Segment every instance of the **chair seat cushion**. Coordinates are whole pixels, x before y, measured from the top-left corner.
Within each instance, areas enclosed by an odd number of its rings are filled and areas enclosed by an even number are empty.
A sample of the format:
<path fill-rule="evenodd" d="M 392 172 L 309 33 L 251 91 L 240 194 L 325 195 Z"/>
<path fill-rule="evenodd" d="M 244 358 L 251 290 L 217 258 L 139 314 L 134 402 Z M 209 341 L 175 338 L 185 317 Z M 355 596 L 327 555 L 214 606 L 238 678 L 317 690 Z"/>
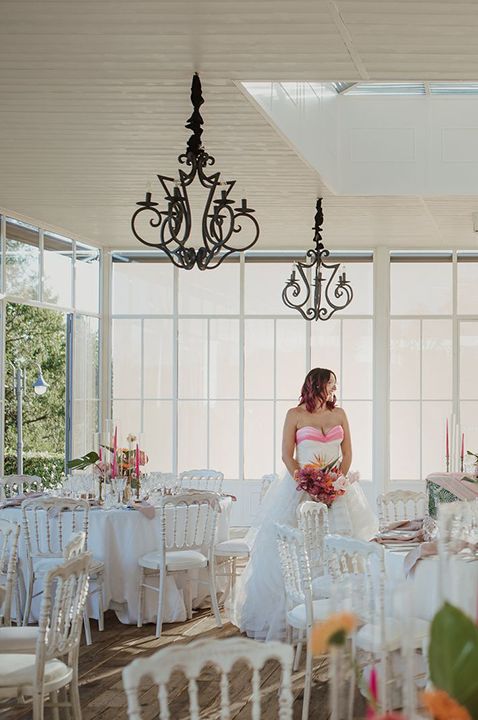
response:
<path fill-rule="evenodd" d="M 0 653 L 35 653 L 36 644 L 38 636 L 39 628 L 26 626 L 27 627 L 0 627 Z"/>
<path fill-rule="evenodd" d="M 226 557 L 239 556 L 248 557 L 251 551 L 251 548 L 245 539 L 239 538 L 237 539 L 230 539 L 216 544 L 214 552 L 216 556 Z"/>
<path fill-rule="evenodd" d="M 2 694 L 2 688 L 30 687 L 34 684 L 35 676 L 35 668 L 36 658 L 35 654 L 11 654 L 0 655 L 0 697 Z M 59 660 L 54 659 L 45 663 L 45 684 L 53 683 L 57 683 L 63 680 L 67 683 L 72 675 L 72 671 L 66 664 Z"/>
<path fill-rule="evenodd" d="M 366 624 L 358 630 L 356 637 L 356 647 L 367 652 L 375 652 L 379 651 L 381 642 L 379 625 L 373 624 Z M 399 621 L 393 618 L 385 618 L 385 642 L 387 651 L 391 652 L 400 648 L 403 631 L 403 624 Z M 414 618 L 412 629 L 412 642 L 414 648 L 421 648 L 424 641 L 428 636 L 430 628 L 430 623 L 422 619 Z"/>
<path fill-rule="evenodd" d="M 63 563 L 64 561 L 62 557 L 47 557 L 43 558 L 33 558 L 32 562 L 35 575 L 37 576 L 46 574 L 52 569 Z M 93 558 L 90 563 L 89 572 L 90 577 L 94 579 L 95 576 L 104 572 L 104 563 Z"/>
<path fill-rule="evenodd" d="M 312 590 L 313 598 L 316 599 L 330 598 L 332 594 L 332 579 L 330 575 L 323 575 L 312 580 Z"/>
<path fill-rule="evenodd" d="M 300 629 L 306 628 L 306 609 L 305 604 L 300 604 L 287 613 L 287 620 L 290 625 L 295 628 Z M 313 621 L 325 620 L 329 615 L 332 609 L 329 599 L 321 599 L 319 600 L 314 600 L 312 604 L 313 606 Z"/>
<path fill-rule="evenodd" d="M 207 567 L 208 561 L 206 557 L 201 552 L 194 550 L 180 550 L 176 551 L 166 551 L 166 563 L 167 569 L 173 571 L 177 570 L 201 568 Z M 150 569 L 159 570 L 160 564 L 160 552 L 154 551 L 141 557 L 138 562 L 142 567 Z"/>

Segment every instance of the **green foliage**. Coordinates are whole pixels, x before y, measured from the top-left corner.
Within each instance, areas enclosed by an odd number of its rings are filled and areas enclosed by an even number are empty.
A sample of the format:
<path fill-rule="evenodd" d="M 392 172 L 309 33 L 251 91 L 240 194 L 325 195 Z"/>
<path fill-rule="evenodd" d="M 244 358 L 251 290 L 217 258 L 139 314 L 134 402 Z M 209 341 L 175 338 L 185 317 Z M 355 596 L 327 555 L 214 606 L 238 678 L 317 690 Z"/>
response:
<path fill-rule="evenodd" d="M 430 676 L 434 686 L 445 691 L 462 705 L 466 707 L 474 720 L 478 720 L 478 628 L 470 618 L 457 608 L 445 602 L 443 607 L 435 616 L 432 623 L 429 651 Z"/>
<path fill-rule="evenodd" d="M 64 472 L 64 464 L 65 460 L 63 452 L 59 453 L 50 453 L 44 452 L 42 453 L 28 452 L 24 454 L 24 474 L 32 475 L 36 475 L 42 478 L 44 486 L 49 487 L 53 487 L 60 483 L 61 474 Z M 9 454 L 5 454 L 4 463 L 5 474 L 17 474 L 17 460 L 16 453 Z"/>
<path fill-rule="evenodd" d="M 99 455 L 94 451 L 91 451 L 79 458 L 72 459 L 68 463 L 68 468 L 75 469 L 85 469 L 91 465 L 96 463 L 99 459 Z"/>
<path fill-rule="evenodd" d="M 17 406 L 13 386 L 13 371 L 10 364 L 22 357 L 25 362 L 27 377 L 23 406 L 23 431 L 25 452 L 39 452 L 64 453 L 65 439 L 65 369 L 66 345 L 65 318 L 63 314 L 52 310 L 25 305 L 8 303 L 6 309 L 6 343 L 5 432 L 5 454 L 16 452 L 16 414 Z M 38 396 L 33 392 L 32 385 L 37 376 L 36 362 L 41 364 L 45 380 L 50 386 L 44 396 Z"/>

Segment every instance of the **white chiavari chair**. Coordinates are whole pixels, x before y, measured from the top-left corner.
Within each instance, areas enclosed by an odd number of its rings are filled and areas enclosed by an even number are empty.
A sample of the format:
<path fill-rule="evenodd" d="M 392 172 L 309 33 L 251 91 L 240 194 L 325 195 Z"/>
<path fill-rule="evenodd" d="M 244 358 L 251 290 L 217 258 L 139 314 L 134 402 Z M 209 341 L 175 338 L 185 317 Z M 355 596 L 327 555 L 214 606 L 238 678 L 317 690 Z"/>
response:
<path fill-rule="evenodd" d="M 264 474 L 261 479 L 260 500 L 261 505 L 266 494 L 274 482 L 280 478 L 276 473 L 271 473 L 269 474 Z"/>
<path fill-rule="evenodd" d="M 459 607 L 471 617 L 476 620 L 476 611 L 478 604 L 478 501 L 459 501 L 439 504 L 438 519 L 439 588 L 441 602 L 447 601 Z"/>
<path fill-rule="evenodd" d="M 5 519 L 0 518 L 0 581 L 4 591 L 2 606 L 0 608 L 0 627 L 9 627 L 11 624 L 11 619 L 12 601 L 15 593 L 15 616 L 17 626 L 21 621 L 21 610 L 20 595 L 18 583 L 18 568 L 17 564 L 18 560 L 18 544 L 20 529 L 19 524 Z"/>
<path fill-rule="evenodd" d="M 325 550 L 325 537 L 329 534 L 328 515 L 328 509 L 325 504 L 312 501 L 306 501 L 298 505 L 297 512 L 298 529 L 302 531 L 308 556 L 312 580 L 312 591 L 315 599 L 330 597 L 331 589 Z"/>
<path fill-rule="evenodd" d="M 85 535 L 85 542 L 87 548 L 89 517 L 89 502 L 83 499 L 59 497 L 44 497 L 23 501 L 22 506 L 22 516 L 23 532 L 26 549 L 27 579 L 26 583 L 27 591 L 23 624 L 28 626 L 33 598 L 42 593 L 42 588 L 34 592 L 35 582 L 40 581 L 49 570 L 63 560 L 66 545 L 74 534 L 82 531 Z M 90 590 L 89 597 L 97 595 L 99 611 L 98 627 L 101 632 L 104 627 L 103 590 L 104 566 L 102 562 L 92 559 L 90 566 L 90 581 L 95 586 Z M 89 617 L 86 609 L 85 614 L 85 633 L 87 645 L 92 643 Z"/>
<path fill-rule="evenodd" d="M 214 552 L 218 506 L 218 498 L 216 493 L 201 492 L 172 496 L 168 496 L 158 499 L 156 506 L 156 518 L 151 522 L 159 522 L 160 540 L 159 548 L 139 558 L 140 573 L 138 587 L 138 627 L 142 626 L 143 601 L 145 588 L 158 593 L 156 636 L 161 637 L 163 617 L 166 576 L 171 573 L 207 569 L 208 580 L 199 582 L 207 582 L 210 592 L 212 609 L 218 626 L 222 625 L 217 599 L 215 579 L 215 557 Z M 192 598 L 188 582 L 189 593 L 186 602 L 187 619 L 192 618 Z M 159 575 L 158 587 L 148 583 L 151 577 Z"/>
<path fill-rule="evenodd" d="M 426 514 L 427 503 L 425 493 L 400 490 L 396 490 L 377 496 L 377 506 L 380 530 L 384 529 L 392 523 L 400 521 L 420 519 L 424 518 Z"/>
<path fill-rule="evenodd" d="M 184 489 L 190 488 L 193 489 L 219 493 L 221 492 L 224 479 L 224 473 L 210 469 L 192 469 L 181 473 L 178 479 L 180 486 Z"/>
<path fill-rule="evenodd" d="M 0 501 L 28 492 L 40 492 L 42 489 L 42 480 L 39 476 L 33 475 L 7 475 L 0 478 Z"/>
<path fill-rule="evenodd" d="M 69 692 L 64 703 L 72 712 L 74 720 L 81 720 L 81 712 L 78 688 L 78 659 L 82 617 L 87 597 L 90 554 L 85 553 L 52 569 L 46 574 L 40 614 L 36 650 L 32 653 L 18 652 L 0 653 L 0 698 L 14 700 L 21 696 L 31 698 L 33 706 L 33 720 L 43 720 L 45 696 L 49 696 L 54 710 L 54 717 L 59 718 L 58 691 L 63 688 L 68 688 Z"/>
<path fill-rule="evenodd" d="M 354 612 L 358 619 L 360 626 L 354 638 L 354 648 L 357 653 L 358 664 L 363 667 L 369 664 L 377 664 L 379 681 L 379 701 L 381 712 L 389 711 L 395 682 L 390 663 L 391 653 L 400 651 L 401 645 L 402 624 L 398 618 L 387 616 L 386 612 L 384 548 L 379 544 L 341 536 L 331 536 L 326 537 L 325 542 L 332 581 L 332 593 L 331 602 L 335 610 L 344 610 Z M 414 617 L 409 624 L 410 637 L 409 641 L 411 646 L 417 650 L 422 648 L 423 643 L 429 632 L 429 623 Z"/>
<path fill-rule="evenodd" d="M 276 535 L 286 598 L 287 641 L 297 644 L 294 666 L 295 671 L 298 667 L 303 643 L 307 642 L 306 666 L 302 716 L 303 720 L 307 719 L 310 700 L 312 673 L 312 654 L 308 640 L 314 622 L 326 619 L 330 612 L 330 602 L 326 599 L 313 600 L 310 570 L 303 533 L 298 529 L 276 524 Z"/>
<path fill-rule="evenodd" d="M 173 672 L 180 670 L 188 682 L 189 704 L 187 716 L 192 720 L 198 720 L 203 716 L 200 706 L 198 680 L 204 667 L 213 664 L 220 672 L 220 717 L 226 719 L 232 717 L 230 683 L 233 667 L 240 661 L 252 668 L 252 692 L 250 699 L 252 706 L 252 717 L 257 720 L 261 717 L 260 671 L 269 660 L 280 662 L 281 676 L 278 689 L 278 714 L 274 715 L 279 720 L 292 720 L 292 706 L 291 671 L 293 652 L 291 647 L 277 642 L 262 644 L 246 638 L 231 638 L 222 640 L 201 640 L 179 646 L 171 646 L 160 650 L 150 657 L 136 659 L 123 669 L 123 684 L 128 702 L 128 720 L 141 720 L 140 686 L 146 677 L 158 685 L 159 708 L 159 720 L 169 720 L 171 716 L 169 703 L 168 684 Z"/>

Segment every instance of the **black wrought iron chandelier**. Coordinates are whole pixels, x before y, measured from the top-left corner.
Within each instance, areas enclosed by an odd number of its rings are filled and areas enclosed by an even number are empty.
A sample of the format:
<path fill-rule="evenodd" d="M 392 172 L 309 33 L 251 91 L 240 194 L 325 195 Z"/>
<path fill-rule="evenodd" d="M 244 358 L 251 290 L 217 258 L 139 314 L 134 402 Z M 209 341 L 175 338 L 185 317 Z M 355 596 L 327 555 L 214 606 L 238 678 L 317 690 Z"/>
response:
<path fill-rule="evenodd" d="M 200 270 L 217 268 L 230 253 L 245 251 L 255 245 L 260 233 L 258 222 L 253 215 L 254 211 L 243 197 L 239 207 L 232 207 L 236 204 L 230 195 L 237 181 L 220 181 L 220 171 L 207 175 L 207 167 L 215 165 L 215 158 L 207 153 L 202 144 L 201 138 L 204 122 L 199 110 L 204 101 L 199 77 L 197 73 L 192 77 L 191 100 L 194 110 L 184 127 L 193 131 L 187 143 L 186 152 L 178 156 L 178 163 L 190 169 L 179 168 L 177 179 L 159 174 L 157 176 L 165 193 L 166 207 L 161 211 L 157 202 L 153 202 L 151 192 L 146 192 L 145 200 L 137 203 L 139 207 L 132 216 L 131 225 L 135 237 L 143 244 L 161 249 L 178 268 L 191 269 L 196 265 Z M 201 232 L 193 237 L 193 241 L 201 239 L 203 244 L 196 248 L 187 245 L 193 230 L 192 215 L 188 193 L 188 188 L 196 178 L 208 192 L 206 203 L 202 215 Z M 139 218 L 144 218 L 146 213 L 150 213 L 149 226 L 158 229 L 159 242 L 151 242 L 141 237 L 139 229 Z"/>
<path fill-rule="evenodd" d="M 333 264 L 325 263 L 324 259 L 330 254 L 322 242 L 322 227 L 323 221 L 322 198 L 318 198 L 316 206 L 314 233 L 315 249 L 309 249 L 306 254 L 306 260 L 297 262 L 282 292 L 282 299 L 286 306 L 298 310 L 306 320 L 329 320 L 337 310 L 342 310 L 347 307 L 353 298 L 353 291 L 346 277 L 345 269 L 340 275 L 340 263 Z M 309 279 L 309 269 L 311 274 Z"/>

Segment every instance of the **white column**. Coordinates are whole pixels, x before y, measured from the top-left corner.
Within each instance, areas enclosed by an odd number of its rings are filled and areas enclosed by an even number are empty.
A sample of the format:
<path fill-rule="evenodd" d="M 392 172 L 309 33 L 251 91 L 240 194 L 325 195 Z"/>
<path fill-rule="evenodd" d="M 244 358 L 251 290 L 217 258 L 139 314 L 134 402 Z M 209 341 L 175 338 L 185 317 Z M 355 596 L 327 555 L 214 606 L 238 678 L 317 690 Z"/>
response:
<path fill-rule="evenodd" d="M 374 333 L 373 346 L 373 439 L 373 477 L 374 489 L 377 494 L 387 491 L 389 484 L 389 353 L 390 291 L 390 269 L 389 250 L 385 247 L 377 247 L 374 253 L 374 314 L 373 329 Z"/>
<path fill-rule="evenodd" d="M 100 349 L 100 431 L 103 432 L 105 420 L 111 417 L 112 408 L 111 405 L 111 376 L 112 348 L 111 289 L 112 262 L 111 253 L 106 250 L 101 250 L 101 257 L 100 309 L 101 316 L 100 321 L 100 330 L 101 336 Z"/>

